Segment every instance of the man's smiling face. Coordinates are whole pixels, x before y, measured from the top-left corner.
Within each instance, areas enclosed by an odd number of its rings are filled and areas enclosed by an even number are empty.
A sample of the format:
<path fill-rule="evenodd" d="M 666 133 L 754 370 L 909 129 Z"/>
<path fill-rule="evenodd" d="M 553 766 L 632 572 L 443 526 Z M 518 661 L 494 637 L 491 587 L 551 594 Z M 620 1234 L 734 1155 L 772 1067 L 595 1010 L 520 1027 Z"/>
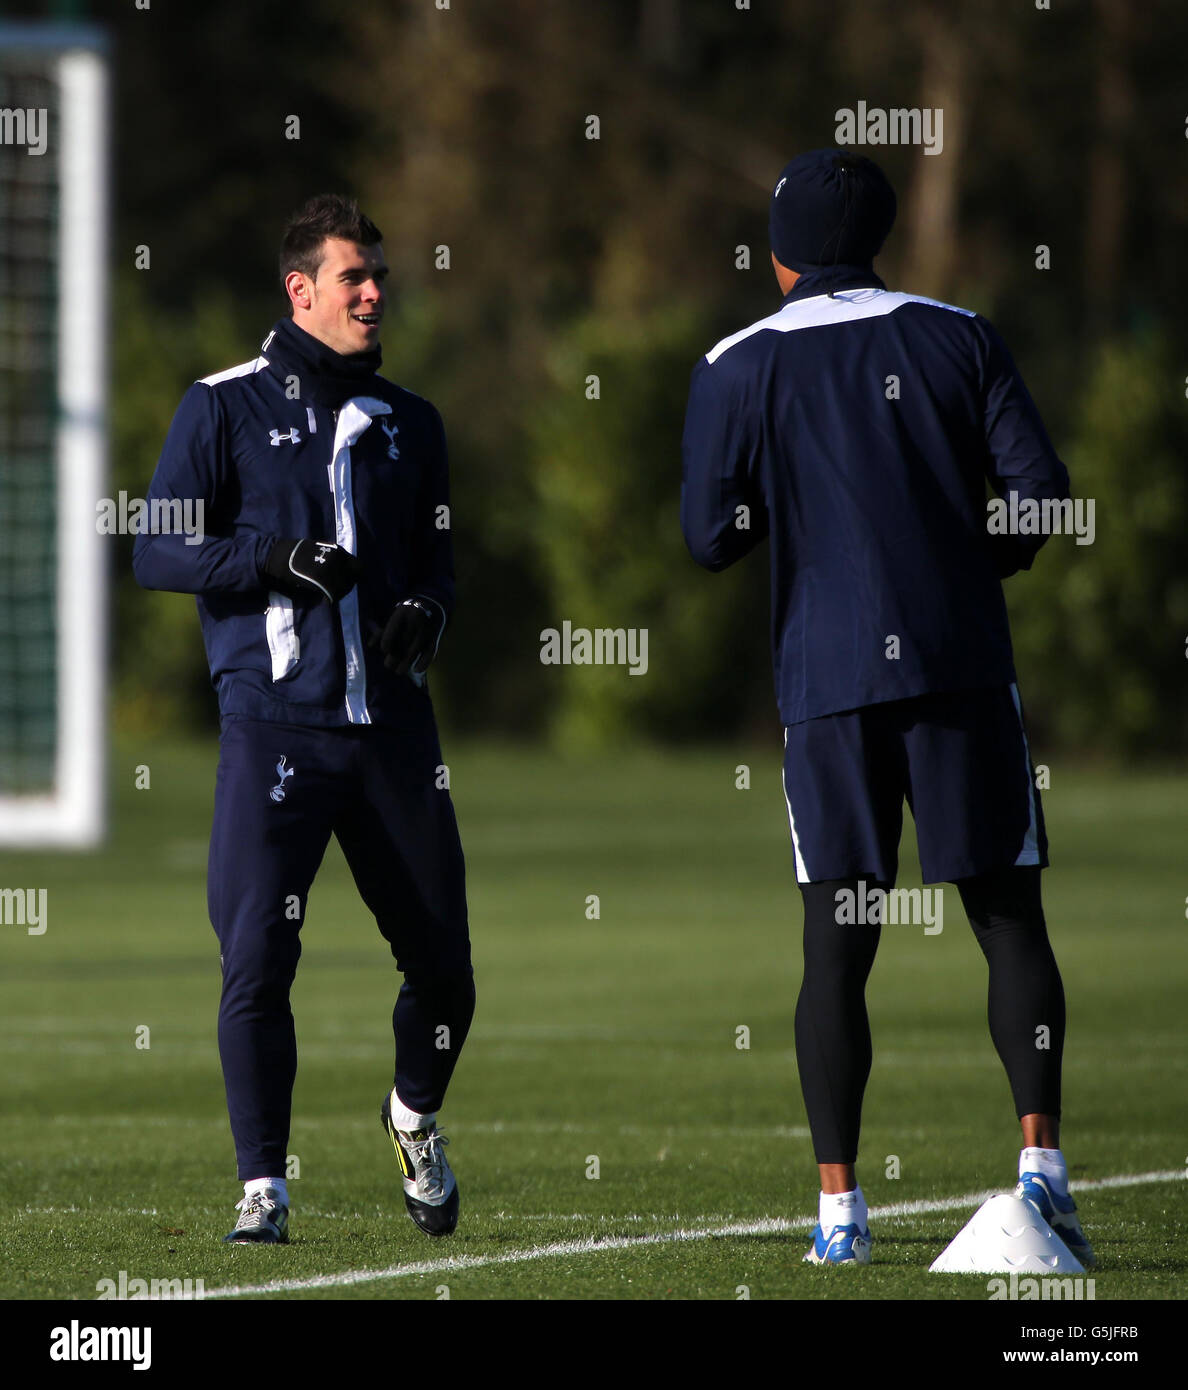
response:
<path fill-rule="evenodd" d="M 388 272 L 381 243 L 366 246 L 338 238 L 327 238 L 322 245 L 322 260 L 315 279 L 292 271 L 287 281 L 294 310 L 293 316 L 295 324 L 338 353 L 348 355 L 370 350 L 378 345 L 386 299 L 383 286 Z"/>

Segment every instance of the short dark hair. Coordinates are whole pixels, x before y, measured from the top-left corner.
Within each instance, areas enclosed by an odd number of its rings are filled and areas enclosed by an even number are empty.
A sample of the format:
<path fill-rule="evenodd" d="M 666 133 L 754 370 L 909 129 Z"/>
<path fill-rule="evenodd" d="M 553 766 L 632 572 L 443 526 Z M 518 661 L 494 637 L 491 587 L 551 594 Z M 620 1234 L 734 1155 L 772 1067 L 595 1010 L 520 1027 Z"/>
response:
<path fill-rule="evenodd" d="M 284 231 L 279 256 L 279 270 L 282 283 L 290 272 L 296 270 L 315 280 L 323 258 L 322 245 L 329 238 L 344 239 L 367 247 L 382 241 L 382 234 L 376 225 L 360 211 L 356 199 L 334 194 L 321 194 L 310 198 L 290 219 Z"/>

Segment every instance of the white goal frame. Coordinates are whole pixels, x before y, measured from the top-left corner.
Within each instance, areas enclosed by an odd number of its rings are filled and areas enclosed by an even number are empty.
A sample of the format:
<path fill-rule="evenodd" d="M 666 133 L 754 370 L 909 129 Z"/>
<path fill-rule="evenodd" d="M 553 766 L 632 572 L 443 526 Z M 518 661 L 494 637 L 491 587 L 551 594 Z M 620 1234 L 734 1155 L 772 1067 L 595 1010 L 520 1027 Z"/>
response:
<path fill-rule="evenodd" d="M 96 520 L 96 502 L 104 495 L 107 477 L 109 130 L 109 74 L 104 33 L 88 25 L 0 23 L 0 49 L 38 51 L 47 54 L 47 72 L 55 70 L 60 94 L 57 417 L 55 433 L 56 515 L 56 633 L 55 672 L 57 720 L 53 790 L 42 794 L 0 794 L 0 846 L 90 849 L 102 842 L 106 827 L 106 697 L 108 566 Z"/>

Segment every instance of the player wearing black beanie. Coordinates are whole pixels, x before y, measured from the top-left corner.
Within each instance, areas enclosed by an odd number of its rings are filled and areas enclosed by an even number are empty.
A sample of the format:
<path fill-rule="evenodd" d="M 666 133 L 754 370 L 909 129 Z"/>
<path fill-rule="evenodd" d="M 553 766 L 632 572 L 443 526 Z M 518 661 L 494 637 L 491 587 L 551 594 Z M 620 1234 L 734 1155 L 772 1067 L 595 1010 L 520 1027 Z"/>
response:
<path fill-rule="evenodd" d="M 894 189 L 874 161 L 841 148 L 802 154 L 783 168 L 770 197 L 771 258 L 784 303 L 774 312 L 718 342 L 693 370 L 683 443 L 682 529 L 694 560 L 720 571 L 770 537 L 773 667 L 785 742 L 784 787 L 804 917 L 804 974 L 795 1017 L 797 1062 L 821 1180 L 819 1223 L 807 1259 L 820 1265 L 870 1262 L 866 1204 L 856 1174 L 862 1102 L 873 1056 L 864 992 L 884 921 L 905 922 L 896 881 L 904 799 L 913 808 L 924 884 L 954 883 L 989 967 L 989 1028 L 1009 1081 L 1023 1137 L 1018 1190 L 1086 1267 L 1095 1261 L 1070 1197 L 1059 1137 L 1065 1000 L 1041 905 L 1040 872 L 1048 863 L 1046 833 L 1018 693 L 1002 579 L 1030 566 L 1046 536 L 990 531 L 985 488 L 1041 503 L 1068 498 L 1069 479 L 1005 345 L 990 323 L 972 311 L 887 288 L 872 267 L 897 214 Z M 943 930 L 943 895 L 926 887 L 918 909 L 929 935 Z"/>

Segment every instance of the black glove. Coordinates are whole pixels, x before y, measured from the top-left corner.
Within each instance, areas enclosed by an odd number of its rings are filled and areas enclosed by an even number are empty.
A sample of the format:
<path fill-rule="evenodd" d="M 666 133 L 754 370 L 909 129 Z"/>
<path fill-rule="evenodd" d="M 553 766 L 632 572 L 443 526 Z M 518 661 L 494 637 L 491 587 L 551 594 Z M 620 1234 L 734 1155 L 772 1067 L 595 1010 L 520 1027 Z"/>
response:
<path fill-rule="evenodd" d="M 1030 569 L 1036 555 L 1036 546 L 1027 544 L 1026 540 L 1010 533 L 992 533 L 989 537 L 991 544 L 991 553 L 999 579 L 1011 577 L 1022 569 Z"/>
<path fill-rule="evenodd" d="M 318 594 L 334 604 L 350 592 L 362 570 L 362 565 L 357 557 L 336 544 L 306 539 L 280 539 L 271 547 L 264 568 L 264 573 L 273 589 L 294 598 Z"/>
<path fill-rule="evenodd" d="M 425 672 L 436 653 L 445 622 L 445 613 L 435 601 L 414 595 L 398 604 L 378 638 L 386 667 L 399 675 L 419 676 Z"/>

